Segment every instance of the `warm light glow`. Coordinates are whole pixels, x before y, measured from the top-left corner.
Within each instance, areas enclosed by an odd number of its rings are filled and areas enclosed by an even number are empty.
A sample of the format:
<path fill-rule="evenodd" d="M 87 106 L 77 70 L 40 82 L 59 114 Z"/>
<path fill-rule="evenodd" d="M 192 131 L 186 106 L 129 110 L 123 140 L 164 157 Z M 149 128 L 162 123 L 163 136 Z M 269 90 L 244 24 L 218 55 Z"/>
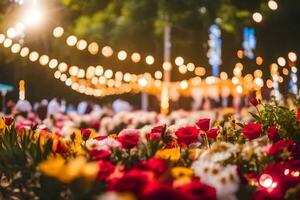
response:
<path fill-rule="evenodd" d="M 83 50 L 87 47 L 87 42 L 84 40 L 79 40 L 77 43 L 76 48 L 77 46 L 77 49 L 82 51 Z"/>
<path fill-rule="evenodd" d="M 232 83 L 236 85 L 239 83 L 239 79 L 236 77 L 232 77 Z"/>
<path fill-rule="evenodd" d="M 108 57 L 112 56 L 113 54 L 113 49 L 109 46 L 105 46 L 102 48 L 102 52 L 103 56 Z"/>
<path fill-rule="evenodd" d="M 47 65 L 49 61 L 49 56 L 45 55 L 42 55 L 39 60 L 40 64 L 43 65 Z"/>
<path fill-rule="evenodd" d="M 221 80 L 227 80 L 228 78 L 228 74 L 225 72 L 221 72 L 220 75 Z"/>
<path fill-rule="evenodd" d="M 59 71 L 55 71 L 54 76 L 56 79 L 59 79 L 61 75 L 61 72 Z"/>
<path fill-rule="evenodd" d="M 263 58 L 259 56 L 257 57 L 256 58 L 256 64 L 258 65 L 262 65 L 263 63 Z"/>
<path fill-rule="evenodd" d="M 118 59 L 122 61 L 126 59 L 127 58 L 127 54 L 126 51 L 122 50 L 118 52 Z"/>
<path fill-rule="evenodd" d="M 195 72 L 196 75 L 199 76 L 204 76 L 206 73 L 206 71 L 204 67 L 196 67 Z"/>
<path fill-rule="evenodd" d="M 202 80 L 201 79 L 200 77 L 195 77 L 193 78 L 192 78 L 191 82 L 193 86 L 196 86 L 200 84 Z"/>
<path fill-rule="evenodd" d="M 123 73 L 121 71 L 117 71 L 115 74 L 115 79 L 118 81 L 122 81 L 123 77 Z"/>
<path fill-rule="evenodd" d="M 112 70 L 108 69 L 109 70 L 105 70 L 104 74 L 105 78 L 110 79 L 108 78 L 112 78 L 113 74 Z"/>
<path fill-rule="evenodd" d="M 51 59 L 49 63 L 49 67 L 52 69 L 56 68 L 58 64 L 58 60 L 56 59 Z"/>
<path fill-rule="evenodd" d="M 25 100 L 25 81 L 24 80 L 20 80 L 19 83 L 19 99 L 21 100 Z"/>
<path fill-rule="evenodd" d="M 268 87 L 270 90 L 273 86 L 273 81 L 269 79 L 266 81 L 267 88 Z"/>
<path fill-rule="evenodd" d="M 15 28 L 9 28 L 7 31 L 7 35 L 9 38 L 13 38 L 17 37 L 18 34 Z"/>
<path fill-rule="evenodd" d="M 88 79 L 92 79 L 93 77 L 97 79 L 97 78 L 93 76 L 95 76 L 95 72 L 96 70 L 94 66 L 90 66 L 87 68 L 86 77 Z"/>
<path fill-rule="evenodd" d="M 53 36 L 57 38 L 61 37 L 64 33 L 64 29 L 61 27 L 56 27 L 53 31 Z"/>
<path fill-rule="evenodd" d="M 243 64 L 241 63 L 236 63 L 235 68 L 239 68 L 237 69 L 243 70 Z"/>
<path fill-rule="evenodd" d="M 80 68 L 77 74 L 77 77 L 80 78 L 84 78 L 85 76 L 85 70 L 81 69 Z"/>
<path fill-rule="evenodd" d="M 162 79 L 162 75 L 163 76 L 161 71 L 156 71 L 154 75 L 155 78 L 158 79 Z"/>
<path fill-rule="evenodd" d="M 261 78 L 258 77 L 254 79 L 254 81 L 255 85 L 261 88 L 263 87 L 264 83 L 262 79 L 263 78 Z"/>
<path fill-rule="evenodd" d="M 12 44 L 12 40 L 8 38 L 4 40 L 3 46 L 6 48 L 10 47 Z"/>
<path fill-rule="evenodd" d="M 268 189 L 272 187 L 273 181 L 272 177 L 268 174 L 263 174 L 260 176 L 259 183 L 260 185 L 265 188 Z"/>
<path fill-rule="evenodd" d="M 254 71 L 254 77 L 260 77 L 261 78 L 263 74 L 262 70 L 258 70 L 260 69 Z"/>
<path fill-rule="evenodd" d="M 67 79 L 65 82 L 65 83 L 67 86 L 71 86 L 72 84 L 72 79 L 68 78 Z"/>
<path fill-rule="evenodd" d="M 181 57 L 176 57 L 175 62 L 176 65 L 179 66 L 183 65 L 184 63 L 184 59 Z"/>
<path fill-rule="evenodd" d="M 297 55 L 293 52 L 289 52 L 288 55 L 289 60 L 293 62 L 295 62 L 297 59 Z"/>
<path fill-rule="evenodd" d="M 180 87 L 183 91 L 184 90 L 188 88 L 188 82 L 185 80 L 184 80 L 180 82 Z"/>
<path fill-rule="evenodd" d="M 130 73 L 125 73 L 124 76 L 124 81 L 129 82 L 131 81 L 132 77 Z"/>
<path fill-rule="evenodd" d="M 191 72 L 195 70 L 195 65 L 192 63 L 188 63 L 187 66 L 187 70 Z"/>
<path fill-rule="evenodd" d="M 212 76 L 208 76 L 208 78 L 207 76 L 205 80 L 206 84 L 212 84 L 216 83 L 217 79 L 216 77 Z"/>
<path fill-rule="evenodd" d="M 243 93 L 243 87 L 240 85 L 239 84 L 236 88 L 237 93 L 239 94 Z"/>
<path fill-rule="evenodd" d="M 90 43 L 88 47 L 88 51 L 93 55 L 96 55 L 98 53 L 99 49 L 99 47 L 97 43 L 95 42 L 91 42 L 93 43 Z"/>
<path fill-rule="evenodd" d="M 152 65 L 154 62 L 155 61 L 153 56 L 149 55 L 145 58 L 145 60 L 148 65 Z"/>
<path fill-rule="evenodd" d="M 178 69 L 181 74 L 185 74 L 187 71 L 187 66 L 185 65 L 181 65 L 181 67 L 180 65 Z"/>
<path fill-rule="evenodd" d="M 285 58 L 281 57 L 280 56 L 277 60 L 277 62 L 281 67 L 282 65 L 282 67 L 286 65 L 286 61 Z"/>
<path fill-rule="evenodd" d="M 23 47 L 20 52 L 21 57 L 26 57 L 29 53 L 30 52 L 29 48 L 25 47 Z"/>
<path fill-rule="evenodd" d="M 37 61 L 39 57 L 39 55 L 36 51 L 32 51 L 34 52 L 31 52 L 29 56 L 29 60 L 33 62 Z"/>
<path fill-rule="evenodd" d="M 18 53 L 21 49 L 21 45 L 17 43 L 15 44 L 13 44 L 11 48 L 11 52 L 14 53 Z"/>
<path fill-rule="evenodd" d="M 26 10 L 25 16 L 24 16 L 23 20 L 24 20 L 23 22 L 28 25 L 30 26 L 34 26 L 38 25 L 42 22 L 43 18 L 43 14 L 42 9 L 36 6 L 34 6 Z"/>
<path fill-rule="evenodd" d="M 269 0 L 268 5 L 268 7 L 272 10 L 277 10 L 278 9 L 278 5 L 276 1 L 272 0 Z"/>
<path fill-rule="evenodd" d="M 65 63 L 63 62 L 59 64 L 58 67 L 59 71 L 64 72 L 66 72 L 68 68 L 68 65 Z"/>
<path fill-rule="evenodd" d="M 68 37 L 66 41 L 67 43 L 67 45 L 71 46 L 75 46 L 77 42 L 77 37 L 72 35 Z"/>
<path fill-rule="evenodd" d="M 99 84 L 103 84 L 102 85 L 106 83 L 106 78 L 104 76 L 100 76 L 99 79 Z"/>
<path fill-rule="evenodd" d="M 169 62 L 164 62 L 163 65 L 163 69 L 166 71 L 168 71 L 172 69 L 172 64 Z"/>
<path fill-rule="evenodd" d="M 244 57 L 244 53 L 243 50 L 238 50 L 237 52 L 237 56 L 240 60 L 241 59 Z"/>
<path fill-rule="evenodd" d="M 77 66 L 71 66 L 69 69 L 69 74 L 72 76 L 76 76 L 79 70 Z"/>
<path fill-rule="evenodd" d="M 98 83 L 98 78 L 97 77 L 93 77 L 91 80 L 92 84 L 95 85 Z"/>
<path fill-rule="evenodd" d="M 5 39 L 5 35 L 1 34 L 0 35 L 0 43 L 3 43 Z"/>
<path fill-rule="evenodd" d="M 131 55 L 131 59 L 134 63 L 138 63 L 141 59 L 141 57 L 139 53 L 134 53 Z"/>
<path fill-rule="evenodd" d="M 63 83 L 64 82 L 67 80 L 67 75 L 66 74 L 62 74 L 60 77 L 60 79 Z"/>
<path fill-rule="evenodd" d="M 262 22 L 263 18 L 264 17 L 260 14 L 262 13 L 256 12 L 252 15 L 253 20 L 258 23 Z"/>
<path fill-rule="evenodd" d="M 241 69 L 236 67 L 235 69 L 234 67 L 233 74 L 236 76 L 241 76 L 242 72 Z"/>
<path fill-rule="evenodd" d="M 97 76 L 101 76 L 103 74 L 104 70 L 102 66 L 98 65 L 98 67 L 97 65 L 95 69 L 95 73 Z"/>
<path fill-rule="evenodd" d="M 143 77 L 138 80 L 138 84 L 142 87 L 146 87 L 148 83 L 147 79 Z"/>
<path fill-rule="evenodd" d="M 287 68 L 283 68 L 282 71 L 283 74 L 287 76 L 289 74 L 289 70 Z"/>

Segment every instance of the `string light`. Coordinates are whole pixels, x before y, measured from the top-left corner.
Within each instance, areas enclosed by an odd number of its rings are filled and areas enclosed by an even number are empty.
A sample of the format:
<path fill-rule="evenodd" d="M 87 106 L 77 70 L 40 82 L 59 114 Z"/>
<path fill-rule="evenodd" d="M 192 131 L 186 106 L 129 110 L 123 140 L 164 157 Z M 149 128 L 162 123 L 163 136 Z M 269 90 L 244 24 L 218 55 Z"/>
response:
<path fill-rule="evenodd" d="M 56 68 L 58 64 L 58 60 L 56 59 L 51 59 L 49 63 L 49 67 L 52 69 Z"/>
<path fill-rule="evenodd" d="M 283 57 L 279 57 L 277 60 L 277 64 L 278 62 L 279 66 L 283 66 L 282 67 L 286 65 L 286 61 Z"/>
<path fill-rule="evenodd" d="M 150 55 L 148 55 L 145 59 L 145 60 L 148 65 L 152 65 L 154 62 L 154 57 Z"/>
<path fill-rule="evenodd" d="M 184 59 L 181 57 L 176 57 L 175 62 L 176 65 L 179 66 L 183 65 L 184 63 Z"/>
<path fill-rule="evenodd" d="M 88 47 L 88 51 L 93 55 L 96 55 L 98 53 L 99 49 L 99 47 L 97 43 L 95 42 L 91 43 L 90 43 Z"/>
<path fill-rule="evenodd" d="M 38 52 L 34 51 L 30 53 L 29 56 L 29 60 L 33 62 L 37 61 L 39 59 L 39 55 Z"/>
<path fill-rule="evenodd" d="M 257 57 L 256 58 L 256 64 L 258 65 L 262 65 L 263 63 L 263 58 L 259 56 Z"/>
<path fill-rule="evenodd" d="M 184 80 L 180 82 L 180 88 L 184 90 L 188 88 L 188 82 L 185 80 Z"/>
<path fill-rule="evenodd" d="M 87 47 L 87 42 L 84 40 L 79 40 L 77 43 L 76 48 L 77 46 L 77 49 L 82 51 L 83 50 Z"/>
<path fill-rule="evenodd" d="M 4 40 L 3 46 L 6 48 L 10 47 L 12 44 L 12 40 L 8 38 Z"/>
<path fill-rule="evenodd" d="M 2 44 L 3 43 L 5 39 L 5 35 L 4 34 L 0 34 L 0 43 Z"/>
<path fill-rule="evenodd" d="M 295 62 L 297 59 L 297 55 L 293 52 L 289 52 L 288 55 L 289 60 L 293 62 Z"/>
<path fill-rule="evenodd" d="M 272 10 L 277 10 L 278 9 L 278 5 L 276 1 L 272 0 L 269 0 L 268 5 L 268 7 Z"/>
<path fill-rule="evenodd" d="M 163 68 L 166 72 L 167 71 L 171 70 L 172 66 L 173 65 L 169 62 L 164 62 L 163 64 Z"/>
<path fill-rule="evenodd" d="M 122 50 L 118 52 L 118 59 L 122 61 L 126 59 L 127 58 L 127 54 L 126 51 Z"/>
<path fill-rule="evenodd" d="M 75 46 L 77 42 L 77 37 L 72 35 L 68 37 L 66 41 L 67 43 L 67 45 L 71 46 Z"/>
<path fill-rule="evenodd" d="M 221 80 L 227 80 L 228 78 L 228 74 L 225 72 L 221 72 L 220 75 Z"/>
<path fill-rule="evenodd" d="M 262 13 L 256 12 L 252 15 L 253 20 L 258 23 L 262 22 L 263 18 L 264 17 L 260 14 Z"/>
<path fill-rule="evenodd" d="M 40 64 L 43 65 L 47 65 L 49 61 L 49 56 L 45 55 L 42 55 L 39 60 Z"/>
<path fill-rule="evenodd" d="M 11 48 L 11 52 L 14 53 L 18 53 L 21 49 L 21 45 L 16 43 L 17 44 L 13 44 Z"/>
<path fill-rule="evenodd" d="M 53 31 L 53 36 L 57 38 L 63 37 L 62 36 L 64 33 L 64 29 L 61 27 L 56 27 Z"/>
<path fill-rule="evenodd" d="M 68 65 L 66 63 L 62 62 L 58 65 L 58 70 L 61 72 L 66 72 L 68 68 Z"/>
<path fill-rule="evenodd" d="M 141 58 L 140 54 L 135 52 L 135 54 L 134 52 L 131 56 L 131 60 L 135 63 L 138 63 L 141 59 Z"/>
<path fill-rule="evenodd" d="M 106 46 L 102 48 L 102 52 L 103 56 L 108 57 L 109 57 L 113 55 L 113 51 L 111 47 L 110 46 Z"/>
<path fill-rule="evenodd" d="M 161 71 L 156 71 L 154 75 L 156 79 L 162 79 L 162 75 L 163 76 Z"/>
<path fill-rule="evenodd" d="M 29 48 L 25 47 L 23 47 L 20 52 L 21 57 L 26 57 L 29 53 L 30 52 Z"/>

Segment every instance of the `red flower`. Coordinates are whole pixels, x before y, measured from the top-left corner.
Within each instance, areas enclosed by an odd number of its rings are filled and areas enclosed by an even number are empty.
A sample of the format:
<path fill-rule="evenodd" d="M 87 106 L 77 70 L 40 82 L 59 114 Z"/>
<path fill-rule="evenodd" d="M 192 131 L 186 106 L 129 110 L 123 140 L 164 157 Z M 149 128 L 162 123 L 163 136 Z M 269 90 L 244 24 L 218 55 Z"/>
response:
<path fill-rule="evenodd" d="M 178 189 L 185 195 L 185 198 L 183 199 L 190 200 L 199 200 L 197 199 L 206 200 L 215 200 L 216 198 L 216 189 L 213 187 L 201 183 L 199 179 L 195 179 L 190 183 L 185 185 Z"/>
<path fill-rule="evenodd" d="M 288 140 L 282 139 L 273 144 L 272 145 L 269 149 L 268 152 L 269 155 L 275 155 L 280 153 L 284 151 L 285 149 L 289 151 L 293 156 L 298 154 L 299 153 L 299 149 L 297 145 L 294 141 L 290 140 Z"/>
<path fill-rule="evenodd" d="M 117 178 L 110 181 L 108 185 L 108 190 L 112 190 L 118 192 L 131 192 L 137 195 L 141 193 L 147 184 L 149 180 L 149 173 L 144 171 L 140 170 L 133 169 L 126 173 L 120 178 Z"/>
<path fill-rule="evenodd" d="M 13 122 L 14 121 L 12 117 L 6 117 L 5 116 L 4 121 L 7 126 L 10 126 Z"/>
<path fill-rule="evenodd" d="M 206 133 L 208 138 L 211 139 L 216 139 L 216 137 L 217 137 L 219 133 L 219 129 L 215 128 L 211 128 L 213 129 L 209 129 Z"/>
<path fill-rule="evenodd" d="M 138 144 L 140 136 L 140 134 L 138 130 L 134 130 L 126 129 L 122 131 L 121 132 L 117 138 L 117 140 L 121 143 L 122 147 L 126 149 L 130 149 L 134 147 Z"/>
<path fill-rule="evenodd" d="M 104 181 L 115 171 L 115 167 L 110 161 L 106 161 L 100 160 L 98 163 L 99 167 L 98 176 L 97 175 L 98 179 L 98 180 L 103 181 Z"/>
<path fill-rule="evenodd" d="M 179 128 L 175 133 L 175 134 L 177 137 L 179 144 L 180 144 L 188 145 L 194 142 L 196 142 L 199 132 L 196 127 L 191 126 L 187 127 Z"/>
<path fill-rule="evenodd" d="M 140 198 L 138 199 L 149 200 L 181 200 L 186 199 L 184 195 L 179 191 L 174 189 L 169 185 L 158 182 L 155 181 L 148 184 L 145 188 Z M 197 198 L 200 199 L 202 198 Z"/>
<path fill-rule="evenodd" d="M 83 139 L 85 141 L 89 139 L 91 132 L 91 130 L 89 129 L 81 129 L 82 140 Z"/>
<path fill-rule="evenodd" d="M 202 119 L 200 119 L 196 124 L 199 128 L 201 130 L 206 132 L 209 128 L 210 124 L 210 119 L 206 118 Z"/>
<path fill-rule="evenodd" d="M 107 160 L 109 159 L 111 154 L 110 153 L 109 151 L 103 150 L 93 149 L 90 151 L 89 152 L 90 157 L 94 160 Z"/>
<path fill-rule="evenodd" d="M 152 171 L 155 175 L 159 176 L 166 172 L 168 169 L 168 162 L 167 164 L 166 160 L 155 158 L 151 158 L 150 160 L 144 161 L 139 162 L 136 167 L 141 170 L 145 170 Z"/>
<path fill-rule="evenodd" d="M 299 122 L 300 120 L 300 108 L 298 108 L 297 112 L 297 116 L 296 117 Z"/>
<path fill-rule="evenodd" d="M 261 136 L 260 135 L 262 131 L 262 125 L 258 123 L 248 123 L 250 124 L 246 124 L 243 129 L 242 132 L 245 138 L 249 139 L 247 140 L 252 140 L 257 138 Z"/>
<path fill-rule="evenodd" d="M 162 126 L 157 126 L 152 129 L 149 135 L 149 140 L 154 141 L 160 140 L 161 136 L 162 137 L 166 130 L 166 126 L 164 125 Z"/>
<path fill-rule="evenodd" d="M 258 106 L 256 105 L 260 104 L 260 100 L 259 100 L 255 98 L 250 98 L 249 100 L 250 104 L 254 105 L 252 106 Z"/>
<path fill-rule="evenodd" d="M 270 126 L 267 130 L 267 134 L 269 139 L 274 142 L 278 141 L 279 139 L 279 133 L 277 128 L 275 127 L 277 126 Z"/>
<path fill-rule="evenodd" d="M 63 142 L 59 141 L 57 144 L 55 151 L 56 153 L 61 154 L 65 154 L 69 151 L 68 150 L 66 146 Z"/>

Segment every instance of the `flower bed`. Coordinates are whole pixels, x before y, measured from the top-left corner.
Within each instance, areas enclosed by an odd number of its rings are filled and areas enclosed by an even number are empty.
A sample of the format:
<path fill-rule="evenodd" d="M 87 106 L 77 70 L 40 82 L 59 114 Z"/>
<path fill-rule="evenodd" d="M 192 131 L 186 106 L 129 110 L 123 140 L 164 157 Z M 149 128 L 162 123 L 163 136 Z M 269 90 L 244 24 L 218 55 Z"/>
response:
<path fill-rule="evenodd" d="M 239 123 L 230 118 L 213 123 L 207 118 L 200 119 L 193 125 L 179 127 L 160 125 L 149 128 L 121 130 L 118 135 L 114 134 L 103 136 L 91 129 L 74 130 L 71 134 L 63 135 L 52 133 L 32 127 L 29 130 L 21 127 L 15 128 L 13 119 L 7 118 L 0 121 L 0 170 L 1 176 L 0 199 L 88 199 L 113 200 L 124 199 L 167 200 L 230 199 L 300 199 L 300 156 L 299 152 L 300 136 L 300 111 L 291 110 L 274 102 L 263 104 L 258 102 L 254 104 L 258 112 L 252 115 L 253 119 L 251 123 Z"/>

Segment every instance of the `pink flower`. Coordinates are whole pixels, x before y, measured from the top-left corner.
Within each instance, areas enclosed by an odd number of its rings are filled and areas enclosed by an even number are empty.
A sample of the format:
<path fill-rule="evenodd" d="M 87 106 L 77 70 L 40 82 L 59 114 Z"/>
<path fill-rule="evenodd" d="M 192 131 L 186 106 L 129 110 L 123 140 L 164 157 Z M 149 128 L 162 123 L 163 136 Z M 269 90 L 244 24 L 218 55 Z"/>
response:
<path fill-rule="evenodd" d="M 103 150 L 93 149 L 90 151 L 89 152 L 90 157 L 94 160 L 107 160 L 109 159 L 111 154 L 110 153 L 109 151 Z"/>
<path fill-rule="evenodd" d="M 216 139 L 216 137 L 217 137 L 219 133 L 219 129 L 217 128 L 211 128 L 213 129 L 209 129 L 206 133 L 208 138 L 211 139 Z"/>
<path fill-rule="evenodd" d="M 210 119 L 206 118 L 202 119 L 200 119 L 196 124 L 199 128 L 201 130 L 207 132 L 205 131 L 209 130 L 210 123 Z"/>
<path fill-rule="evenodd" d="M 252 140 L 257 138 L 261 136 L 260 135 L 262 131 L 262 125 L 258 123 L 248 123 L 250 124 L 246 124 L 243 129 L 242 132 L 245 138 L 249 139 L 247 140 Z"/>
<path fill-rule="evenodd" d="M 163 135 L 164 134 L 166 130 L 166 126 L 164 125 L 162 126 L 157 126 L 152 129 L 149 135 L 149 140 L 154 141 L 160 140 Z"/>
<path fill-rule="evenodd" d="M 98 180 L 103 181 L 104 181 L 115 171 L 115 167 L 110 161 L 106 161 L 100 160 L 98 163 L 99 167 L 98 176 Z"/>
<path fill-rule="evenodd" d="M 134 147 L 138 144 L 140 136 L 140 132 L 137 130 L 129 129 L 125 129 L 118 135 L 117 140 L 118 141 L 121 143 L 122 147 L 126 149 L 130 149 Z"/>

